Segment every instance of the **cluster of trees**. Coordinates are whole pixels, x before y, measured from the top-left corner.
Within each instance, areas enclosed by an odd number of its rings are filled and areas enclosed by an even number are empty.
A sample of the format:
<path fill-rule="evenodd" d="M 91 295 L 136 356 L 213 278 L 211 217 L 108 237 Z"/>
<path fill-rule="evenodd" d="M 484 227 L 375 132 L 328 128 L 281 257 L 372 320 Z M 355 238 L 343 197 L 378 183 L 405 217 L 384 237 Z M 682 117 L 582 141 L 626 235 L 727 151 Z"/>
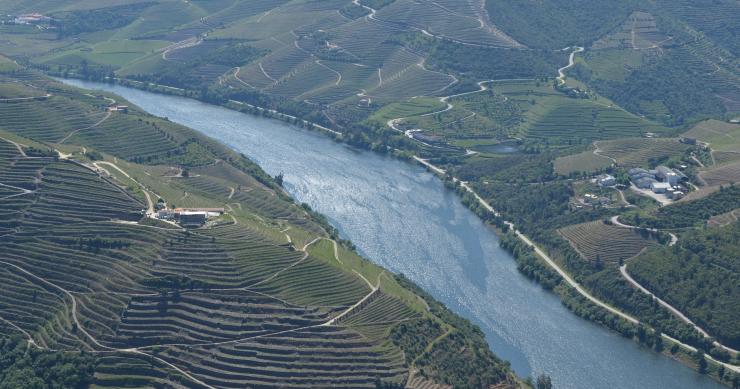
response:
<path fill-rule="evenodd" d="M 613 30 L 623 23 L 633 11 L 644 8 L 644 3 L 637 0 L 625 0 L 617 2 L 606 0 L 524 0 L 520 1 L 494 0 L 486 0 L 486 7 L 493 23 L 515 39 L 532 48 L 552 49 L 576 45 L 584 46 Z"/>
<path fill-rule="evenodd" d="M 188 290 L 207 289 L 210 285 L 202 281 L 195 280 L 185 275 L 166 275 L 161 277 L 154 277 L 142 280 L 142 282 L 145 286 L 154 288 L 162 292 Z"/>
<path fill-rule="evenodd" d="M 633 277 L 656 294 L 685 313 L 701 326 L 724 343 L 733 348 L 740 348 L 740 264 L 737 259 L 740 248 L 740 223 L 735 223 L 726 227 L 708 229 L 685 235 L 675 246 L 651 250 L 642 255 L 629 264 L 628 268 Z"/>
<path fill-rule="evenodd" d="M 516 260 L 518 269 L 520 271 L 528 277 L 536 281 L 546 289 L 552 290 L 561 283 L 561 277 L 547 265 L 537 258 L 532 248 L 524 243 L 512 232 L 509 232 L 501 238 L 500 246 L 512 254 Z"/>
<path fill-rule="evenodd" d="M 368 15 L 370 12 L 365 8 L 356 4 L 352 3 L 347 5 L 339 10 L 342 15 L 350 19 L 357 19 L 364 16 Z"/>
<path fill-rule="evenodd" d="M 568 63 L 567 52 L 558 52 L 551 50 L 520 50 L 464 45 L 449 41 L 430 38 L 418 33 L 401 33 L 390 39 L 409 48 L 415 52 L 429 53 L 429 65 L 445 72 L 464 75 L 466 79 L 476 81 L 494 79 L 529 78 L 545 78 L 554 76 L 554 70 Z M 474 82 L 469 83 L 467 90 L 473 90 L 477 88 Z"/>
<path fill-rule="evenodd" d="M 391 341 L 404 351 L 405 359 L 408 364 L 412 363 L 414 359 L 421 355 L 424 350 L 434 339 L 443 334 L 444 330 L 438 322 L 431 319 L 424 319 L 415 321 L 402 323 L 394 327 L 391 332 Z"/>
<path fill-rule="evenodd" d="M 58 153 L 51 148 L 43 148 L 43 149 L 35 147 L 29 147 L 24 150 L 28 156 L 35 157 L 48 157 L 46 158 L 54 157 L 58 157 Z"/>
<path fill-rule="evenodd" d="M 83 352 L 40 351 L 34 347 L 28 347 L 28 343 L 19 337 L 0 338 L 0 389 L 14 389 L 18 388 L 41 389 L 76 389 L 87 388 L 93 381 L 93 376 L 95 368 L 95 361 L 94 357 Z"/>
<path fill-rule="evenodd" d="M 668 126 L 680 126 L 703 117 L 710 116 L 721 117 L 725 112 L 724 106 L 713 89 L 707 87 L 707 80 L 697 76 L 682 58 L 670 54 L 656 62 L 645 65 L 632 71 L 624 81 L 605 80 L 592 77 L 592 73 L 584 69 L 577 69 L 577 78 L 587 83 L 599 93 L 608 97 L 626 109 L 631 112 L 643 114 Z M 645 110 L 647 104 L 658 100 L 667 108 L 669 115 L 664 112 Z"/>
<path fill-rule="evenodd" d="M 157 3 L 151 2 L 141 2 L 135 4 L 116 6 L 111 7 L 63 12 L 52 14 L 53 20 L 52 24 L 56 26 L 59 38 L 77 35 L 82 33 L 121 28 L 133 22 L 140 15 L 142 11 Z"/>
<path fill-rule="evenodd" d="M 179 56 L 177 60 L 168 61 L 166 65 L 158 68 L 153 72 L 148 74 L 140 74 L 132 77 L 140 81 L 149 82 L 186 89 L 195 90 L 208 87 L 214 80 L 203 76 L 197 72 L 198 68 L 204 65 L 219 65 L 229 68 L 246 65 L 256 58 L 264 56 L 268 51 L 251 46 L 244 42 L 236 40 L 209 40 L 197 46 L 178 50 Z"/>
<path fill-rule="evenodd" d="M 423 333 L 432 330 L 437 334 L 435 325 L 423 320 L 419 320 L 405 323 L 403 329 L 394 328 L 393 332 L 401 347 L 410 346 L 410 351 L 416 353 L 416 364 L 421 374 L 437 382 L 458 387 L 481 388 L 503 383 L 512 383 L 515 378 L 509 375 L 509 364 L 494 355 L 491 351 L 480 328 L 463 318 L 458 316 L 402 275 L 397 275 L 396 279 L 400 285 L 412 291 L 426 301 L 431 313 L 452 327 L 452 331 L 446 336 L 439 338 L 428 353 L 419 356 L 418 346 L 412 344 L 414 340 L 427 341 L 430 336 Z"/>
<path fill-rule="evenodd" d="M 79 250 L 86 250 L 98 253 L 101 249 L 123 249 L 129 247 L 131 243 L 125 240 L 121 239 L 104 238 L 99 236 L 96 236 L 92 238 L 79 237 L 70 243 L 70 246 L 74 246 Z"/>
<path fill-rule="evenodd" d="M 555 176 L 551 159 L 548 154 L 512 154 L 492 157 L 480 158 L 472 159 L 455 168 L 455 172 L 458 177 L 466 181 L 479 180 L 483 178 L 489 180 L 500 181 L 508 183 L 535 183 L 553 180 Z"/>

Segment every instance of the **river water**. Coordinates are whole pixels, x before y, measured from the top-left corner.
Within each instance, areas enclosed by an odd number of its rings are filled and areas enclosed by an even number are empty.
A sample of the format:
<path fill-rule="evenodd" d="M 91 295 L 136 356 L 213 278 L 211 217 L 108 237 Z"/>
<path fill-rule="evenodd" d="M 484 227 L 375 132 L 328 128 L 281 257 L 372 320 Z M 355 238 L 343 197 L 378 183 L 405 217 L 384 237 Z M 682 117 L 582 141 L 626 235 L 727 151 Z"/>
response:
<path fill-rule="evenodd" d="M 546 291 L 520 274 L 512 257 L 498 246 L 497 236 L 490 230 L 432 175 L 418 166 L 369 152 L 355 150 L 319 134 L 300 129 L 279 121 L 248 115 L 189 99 L 155 94 L 125 87 L 66 79 L 67 84 L 116 93 L 151 113 L 198 130 L 249 156 L 271 175 L 284 174 L 285 187 L 295 198 L 327 216 L 344 237 L 352 240 L 362 255 L 395 272 L 403 273 L 453 310 L 481 327 L 493 351 L 511 363 L 516 372 L 523 376 L 550 374 L 556 388 L 610 389 L 707 388 L 718 389 L 722 386 L 684 366 L 590 322 L 579 318 L 563 307 L 557 296 Z"/>

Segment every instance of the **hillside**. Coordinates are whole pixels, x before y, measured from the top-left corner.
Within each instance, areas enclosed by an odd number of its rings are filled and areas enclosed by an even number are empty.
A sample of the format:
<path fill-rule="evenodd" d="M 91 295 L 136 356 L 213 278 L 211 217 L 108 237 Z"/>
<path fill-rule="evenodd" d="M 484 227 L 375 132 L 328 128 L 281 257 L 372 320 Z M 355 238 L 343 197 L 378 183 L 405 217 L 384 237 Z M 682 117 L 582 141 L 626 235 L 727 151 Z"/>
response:
<path fill-rule="evenodd" d="M 33 249 L 39 268 L 55 250 L 98 251 L 83 268 L 74 268 L 75 283 L 50 273 L 51 292 L 70 291 L 62 296 L 105 295 L 104 303 L 78 302 L 89 314 L 91 336 L 78 334 L 69 313 L 31 336 L 40 346 L 140 347 L 162 359 L 148 379 L 162 381 L 162 361 L 180 366 L 201 379 L 237 385 L 279 377 L 300 386 L 348 382 L 373 386 L 373 376 L 398 384 L 422 362 L 437 366 L 421 369 L 437 384 L 458 384 L 476 375 L 460 367 L 495 366 L 483 381 L 509 381 L 508 373 L 491 353 L 472 355 L 485 363 L 467 365 L 449 355 L 482 338 L 421 307 L 411 291 L 346 250 L 333 255 L 332 230 L 315 214 L 292 203 L 273 180 L 245 158 L 164 119 L 152 118 L 134 106 L 125 113 L 104 111 L 117 97 L 88 94 L 56 84 L 38 74 L 120 83 L 145 90 L 178 95 L 318 129 L 353 146 L 422 162 L 462 196 L 464 203 L 505 234 L 514 223 L 518 234 L 508 234 L 504 245 L 518 257 L 520 270 L 560 295 L 569 309 L 663 353 L 670 341 L 671 356 L 728 385 L 738 378 L 739 357 L 721 342 L 737 342 L 726 310 L 736 278 L 704 269 L 683 242 L 724 240 L 728 235 L 711 225 L 736 228 L 740 174 L 738 119 L 740 111 L 739 9 L 737 0 L 566 1 L 562 0 L 279 0 L 23 1 L 0 0 L 0 72 L 0 131 L 21 148 L 6 143 L 8 182 L 0 193 L 12 205 L 0 230 L 13 239 L 9 254 Z M 159 198 L 180 207 L 224 207 L 228 211 L 209 232 L 188 234 L 141 225 L 142 210 L 150 211 Z M 720 295 L 685 280 L 676 263 L 699 269 L 703 277 L 716 277 L 710 285 L 730 292 Z M 235 340 L 274 329 L 280 332 L 281 352 L 263 353 L 262 336 L 243 346 Z M 295 342 L 310 349 L 306 371 L 294 367 L 282 353 L 293 356 Z M 256 305 L 280 316 L 276 321 L 255 314 L 236 319 L 229 312 Z M 705 308 L 675 286 L 684 285 L 715 307 Z M 211 292 L 235 288 L 241 291 L 215 304 Z M 342 346 L 357 353 L 351 362 L 331 353 Z M 193 252 L 212 262 L 192 272 Z M 335 288 L 328 292 L 314 277 L 326 273 Z M 127 240 L 96 235 L 103 224 Z M 188 348 L 186 342 L 213 342 L 220 347 Z M 167 338 L 171 347 L 156 348 L 151 338 Z M 138 355 L 125 355 L 124 365 L 142 363 Z M 76 192 L 71 182 L 102 189 Z M 122 263 L 101 272 L 97 269 L 114 258 Z M 185 284 L 195 296 L 172 295 Z M 412 339 L 429 342 L 422 356 Z M 69 157 L 54 161 L 50 146 Z M 638 283 L 627 272 L 642 266 Z M 657 303 L 653 295 L 663 296 L 676 306 Z M 707 367 L 703 354 L 721 356 Z M 254 267 L 253 251 L 267 263 Z M 137 295 L 136 301 L 117 297 L 120 292 Z M 259 300 L 273 295 L 281 306 Z M 125 279 L 112 286 L 107 276 Z M 130 258 L 146 258 L 146 267 Z M 76 230 L 90 225 L 95 233 Z"/>
<path fill-rule="evenodd" d="M 415 373 L 415 382 L 457 385 L 519 387 L 519 383 L 507 365 L 490 352 L 480 331 L 404 281 L 363 259 L 336 238 L 334 229 L 307 207 L 294 204 L 275 181 L 245 157 L 189 129 L 149 115 L 115 96 L 96 94 L 62 85 L 34 72 L 19 70 L 0 74 L 0 87 L 12 100 L 0 101 L 0 201 L 4 213 L 0 225 L 0 280 L 5 289 L 0 299 L 0 346 L 17 362 L 0 363 L 0 382 L 6 385 L 28 379 L 51 383 L 49 376 L 23 366 L 48 367 L 61 387 L 271 387 L 302 387 L 331 386 L 375 388 L 379 385 L 402 385 Z M 186 229 L 155 217 L 155 208 L 224 208 L 223 214 L 212 216 L 202 227 Z M 408 343 L 404 337 L 432 325 L 438 332 Z M 459 348 L 477 351 L 463 356 L 470 367 L 462 374 Z M 30 354 L 16 356 L 18 348 L 30 348 Z M 25 97 L 30 90 L 44 97 Z"/>
<path fill-rule="evenodd" d="M 628 267 L 631 274 L 661 297 L 687 312 L 729 346 L 736 348 L 740 347 L 740 333 L 737 327 L 739 308 L 737 304 L 740 299 L 737 253 L 740 224 L 734 223 L 726 227 L 693 233 L 675 249 L 665 249 L 649 251 L 635 259 Z"/>

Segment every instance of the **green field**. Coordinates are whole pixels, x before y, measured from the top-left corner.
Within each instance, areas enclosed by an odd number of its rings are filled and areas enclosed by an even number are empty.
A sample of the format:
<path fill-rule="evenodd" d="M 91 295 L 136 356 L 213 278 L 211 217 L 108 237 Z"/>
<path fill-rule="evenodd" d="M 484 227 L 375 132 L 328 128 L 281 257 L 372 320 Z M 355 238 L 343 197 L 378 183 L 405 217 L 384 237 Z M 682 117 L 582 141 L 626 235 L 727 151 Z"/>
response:
<path fill-rule="evenodd" d="M 580 153 L 566 156 L 558 157 L 554 162 L 554 169 L 556 173 L 565 176 L 574 173 L 582 172 L 587 173 L 598 171 L 609 167 L 613 165 L 613 161 L 606 157 L 595 154 L 593 151 L 585 151 Z"/>
<path fill-rule="evenodd" d="M 84 60 L 90 64 L 114 66 L 112 67 L 119 68 L 125 66 L 135 61 L 151 54 L 167 46 L 170 42 L 155 40 L 122 40 L 120 41 L 107 41 L 90 46 L 79 46 L 39 58 L 38 61 L 43 64 L 52 65 L 80 66 Z"/>
<path fill-rule="evenodd" d="M 699 123 L 682 136 L 690 137 L 709 144 L 713 151 L 730 152 L 735 152 L 740 153 L 740 125 L 714 120 L 709 120 Z"/>

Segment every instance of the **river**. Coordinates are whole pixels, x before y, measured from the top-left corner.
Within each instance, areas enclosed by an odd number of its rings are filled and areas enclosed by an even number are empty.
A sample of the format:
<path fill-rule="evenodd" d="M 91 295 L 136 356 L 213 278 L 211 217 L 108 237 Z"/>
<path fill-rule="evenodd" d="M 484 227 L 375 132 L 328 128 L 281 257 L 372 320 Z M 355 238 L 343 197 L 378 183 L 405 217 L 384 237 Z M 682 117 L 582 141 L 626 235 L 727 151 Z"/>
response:
<path fill-rule="evenodd" d="M 493 351 L 499 356 L 510 361 L 515 371 L 522 376 L 550 374 L 555 388 L 611 389 L 658 388 L 687 389 L 724 387 L 690 369 L 599 326 L 575 316 L 560 303 L 559 298 L 518 273 L 514 259 L 499 247 L 497 236 L 463 205 L 454 193 L 445 189 L 439 180 L 419 166 L 369 152 L 356 150 L 315 132 L 306 131 L 279 121 L 248 115 L 189 99 L 151 93 L 120 86 L 65 79 L 71 85 L 114 92 L 151 113 L 198 130 L 249 156 L 271 175 L 284 174 L 285 187 L 291 195 L 327 216 L 344 237 L 352 240 L 362 255 L 395 272 L 403 273 L 457 313 L 469 319 L 482 328 Z"/>

